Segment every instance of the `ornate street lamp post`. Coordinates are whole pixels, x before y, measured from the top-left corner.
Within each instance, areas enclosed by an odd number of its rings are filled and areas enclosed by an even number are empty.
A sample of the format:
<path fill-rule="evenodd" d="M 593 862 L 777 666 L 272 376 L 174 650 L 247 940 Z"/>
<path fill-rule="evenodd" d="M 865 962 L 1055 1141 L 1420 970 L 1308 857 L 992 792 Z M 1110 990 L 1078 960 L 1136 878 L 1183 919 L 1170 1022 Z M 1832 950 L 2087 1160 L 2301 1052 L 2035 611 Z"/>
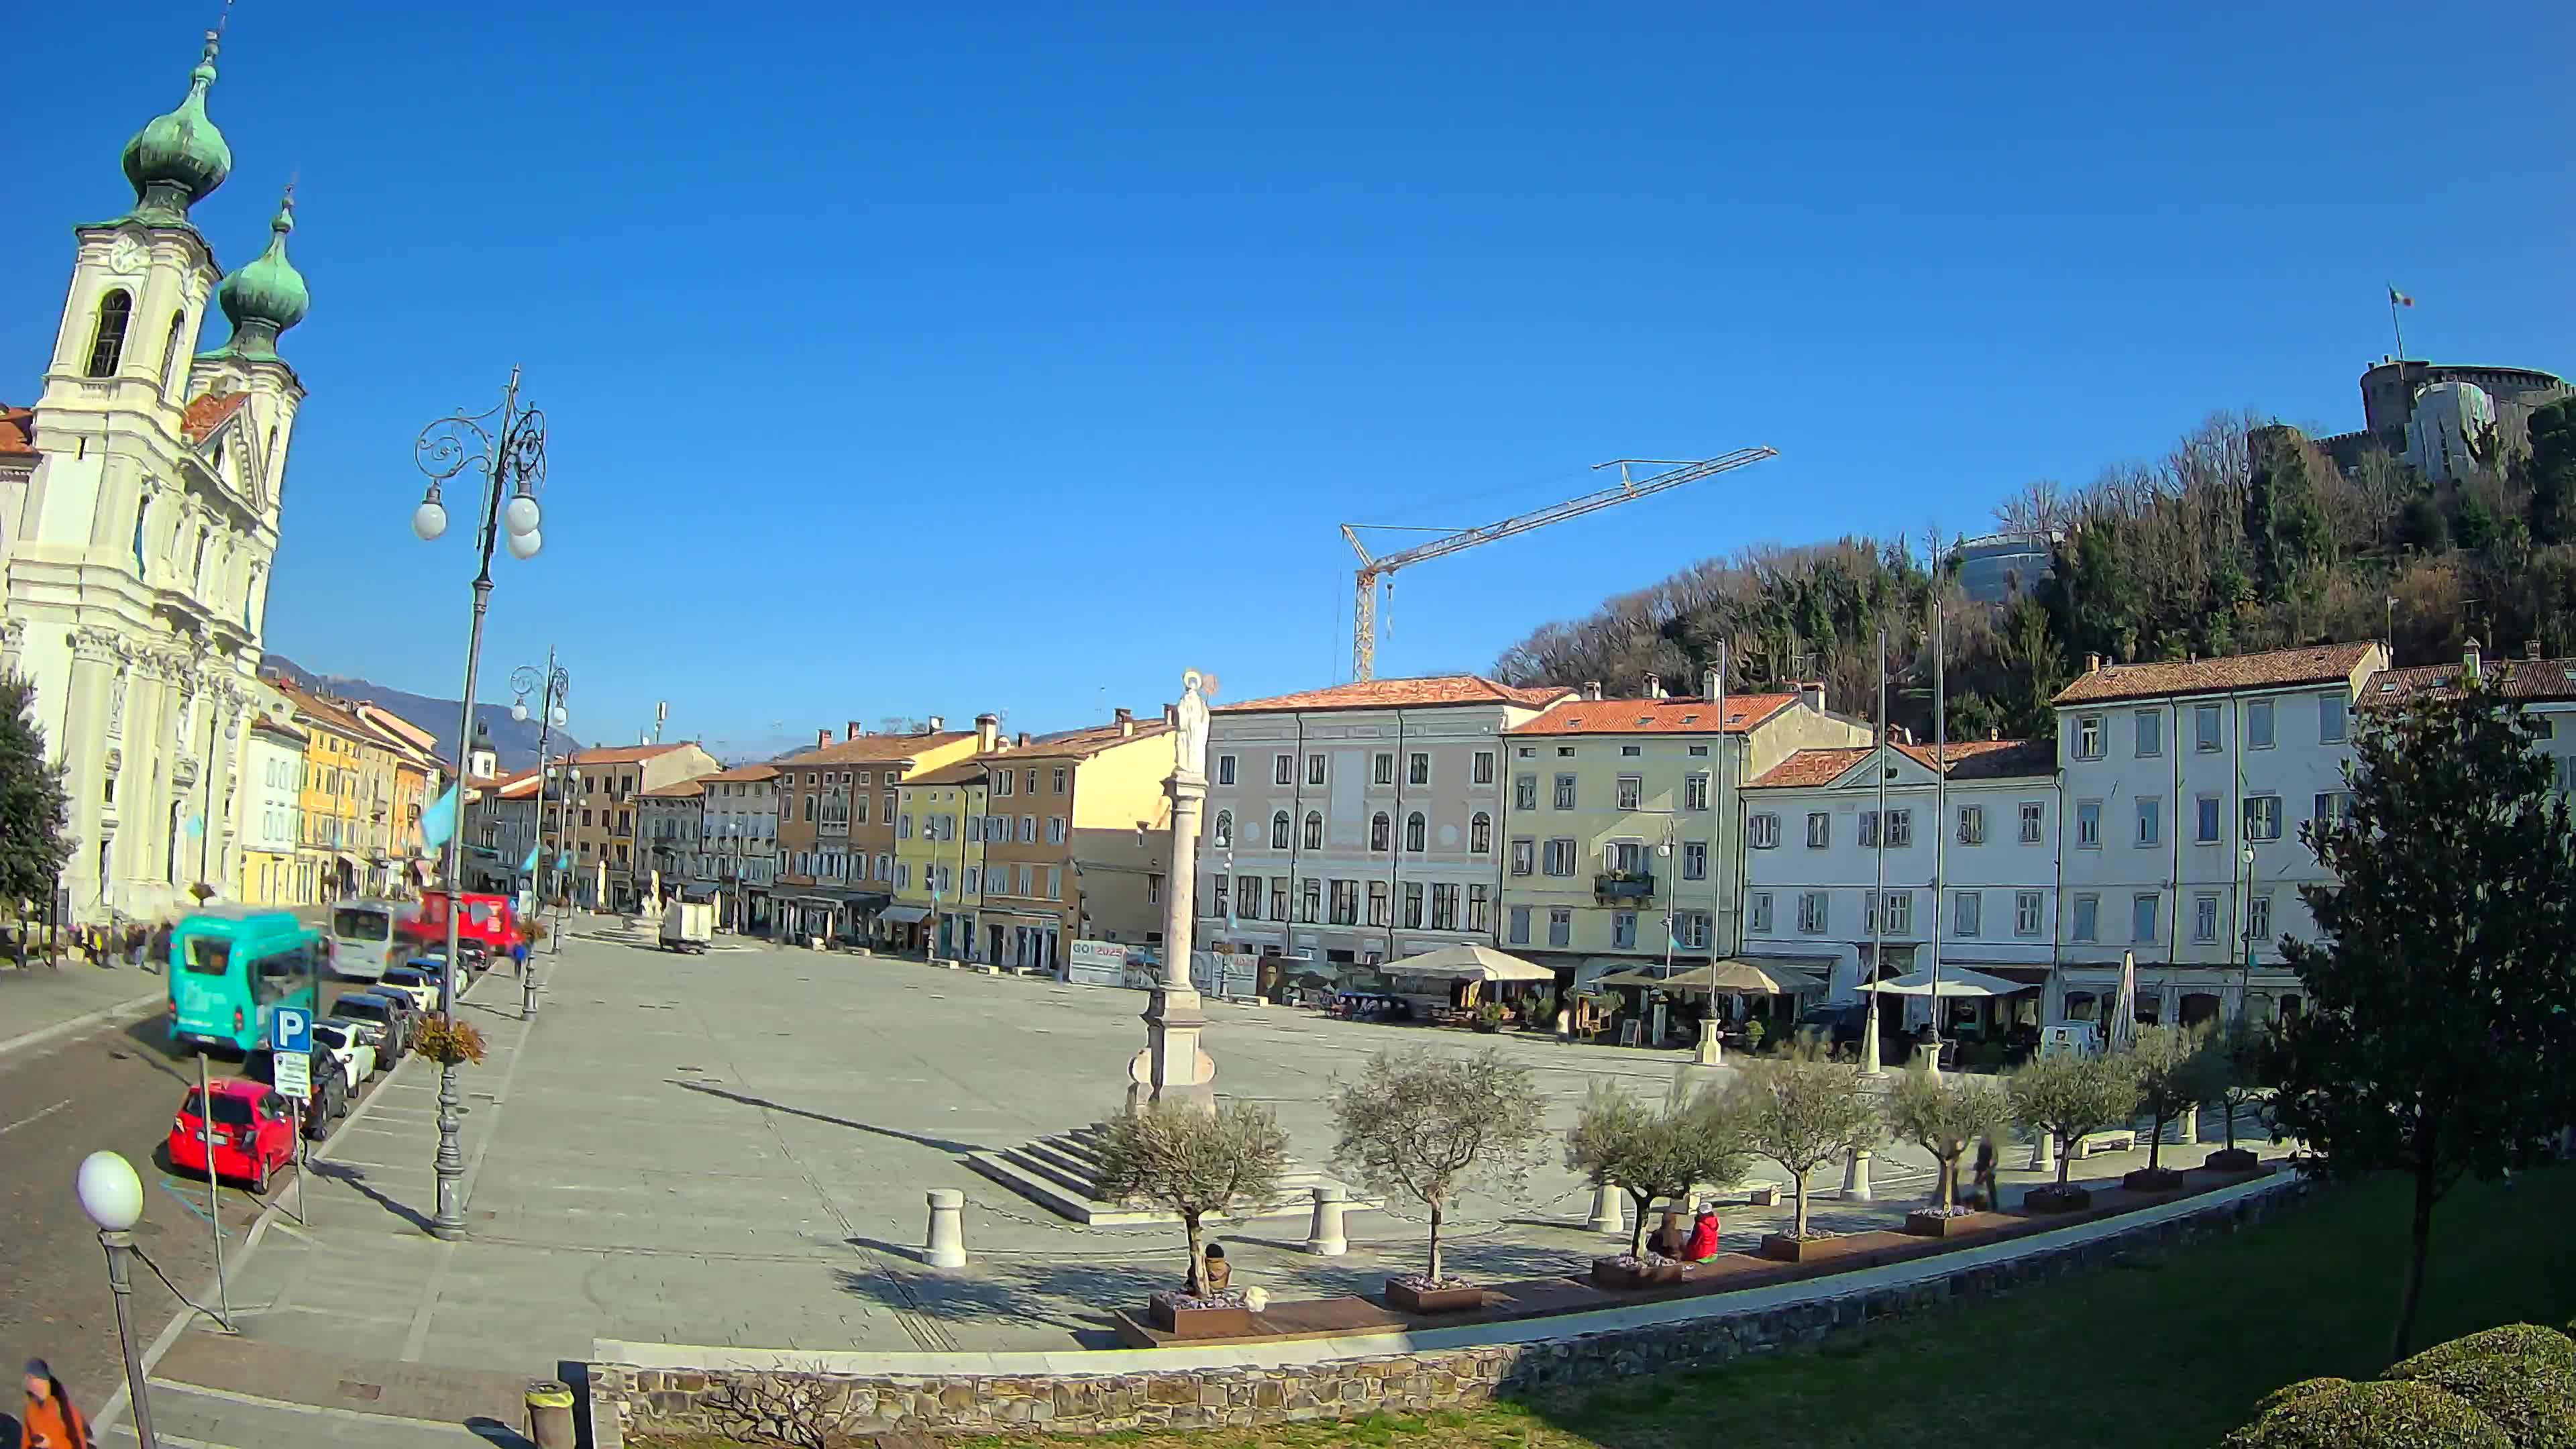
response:
<path fill-rule="evenodd" d="M 472 609 L 461 699 L 460 747 L 472 739 L 480 644 L 492 586 L 491 564 L 495 546 L 504 543 L 513 558 L 532 559 L 542 547 L 537 491 L 545 476 L 545 420 L 541 411 L 519 403 L 519 372 L 514 368 L 500 405 L 483 413 L 450 415 L 427 426 L 415 442 L 415 461 L 430 481 L 411 523 L 423 541 L 437 540 L 448 527 L 441 485 L 469 471 L 480 474 L 484 485 L 476 537 L 478 571 L 472 582 Z M 442 1063 L 438 1102 L 439 1139 L 435 1157 L 436 1209 L 431 1228 L 437 1237 L 453 1239 L 464 1233 L 458 1063 Z M 468 833 L 466 792 L 460 787 L 455 821 L 447 845 L 446 882 L 450 892 L 447 949 L 441 968 L 441 1006 L 452 1022 L 459 940 L 463 845 Z"/>

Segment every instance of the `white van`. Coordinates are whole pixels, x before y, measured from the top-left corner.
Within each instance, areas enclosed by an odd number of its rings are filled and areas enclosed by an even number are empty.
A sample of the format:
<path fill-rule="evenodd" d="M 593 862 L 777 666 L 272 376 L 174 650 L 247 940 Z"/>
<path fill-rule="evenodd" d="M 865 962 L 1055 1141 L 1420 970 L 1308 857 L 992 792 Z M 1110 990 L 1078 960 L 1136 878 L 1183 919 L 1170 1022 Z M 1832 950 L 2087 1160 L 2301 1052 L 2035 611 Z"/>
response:
<path fill-rule="evenodd" d="M 367 981 L 379 981 L 389 965 L 398 964 L 397 953 L 405 949 L 395 938 L 395 925 L 401 907 L 389 901 L 361 900 L 341 902 L 331 908 L 327 931 L 332 950 L 331 970 L 342 978 Z"/>
<path fill-rule="evenodd" d="M 2043 1058 L 2070 1053 L 2084 1058 L 2099 1055 L 2103 1047 L 2098 1025 L 2089 1021 L 2070 1021 L 2043 1028 L 2037 1055 Z"/>

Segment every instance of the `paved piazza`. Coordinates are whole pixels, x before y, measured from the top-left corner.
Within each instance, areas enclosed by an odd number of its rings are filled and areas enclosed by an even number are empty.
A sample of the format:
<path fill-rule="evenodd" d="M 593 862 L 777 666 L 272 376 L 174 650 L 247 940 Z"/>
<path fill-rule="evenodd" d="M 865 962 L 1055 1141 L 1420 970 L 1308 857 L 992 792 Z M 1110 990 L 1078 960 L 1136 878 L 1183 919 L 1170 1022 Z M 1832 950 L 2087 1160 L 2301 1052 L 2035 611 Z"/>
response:
<path fill-rule="evenodd" d="M 687 958 L 611 941 L 576 939 L 549 961 L 543 1011 L 531 1033 L 517 1023 L 517 982 L 490 976 L 467 1000 L 495 1050 L 466 1073 L 470 1240 L 447 1245 L 426 1237 L 434 1077 L 416 1060 L 334 1139 L 312 1181 L 303 1224 L 276 1222 L 232 1290 L 249 1337 L 315 1350 L 460 1367 L 517 1369 L 588 1355 L 593 1338 L 818 1350 L 1041 1349 L 1107 1345 L 1103 1315 L 1179 1278 L 1178 1228 L 1078 1229 L 973 1171 L 960 1159 L 1094 1121 L 1122 1103 L 1125 1062 L 1142 1045 L 1144 994 L 936 970 L 916 962 L 764 947 Z M 1273 1103 L 1303 1159 L 1326 1159 L 1332 1142 L 1322 1098 L 1331 1079 L 1381 1050 L 1467 1052 L 1493 1043 L 1537 1069 L 1559 1128 L 1596 1078 L 1660 1097 L 1686 1068 L 1681 1054 L 1561 1045 L 1551 1040 L 1327 1021 L 1305 1011 L 1216 1005 L 1208 1044 L 1223 1092 Z M 1582 1229 L 1590 1193 L 1550 1151 L 1519 1194 L 1469 1201 L 1453 1228 L 1455 1271 L 1490 1280 L 1572 1270 L 1606 1241 Z M 1371 1290 L 1386 1272 L 1419 1264 L 1421 1219 L 1391 1211 L 1352 1214 L 1350 1255 L 1326 1260 L 1301 1253 L 1303 1216 L 1268 1218 L 1222 1230 L 1240 1279 L 1291 1296 Z M 1913 1148 L 1879 1156 L 1876 1203 L 1817 1203 L 1824 1227 L 1884 1226 L 1931 1188 L 1930 1167 Z M 945 1273 L 921 1265 L 926 1188 L 963 1189 L 971 1268 Z M 1729 1246 L 1744 1246 L 1787 1212 L 1725 1208 Z M 2083 1165 L 2086 1177 L 2116 1176 L 2144 1154 L 2109 1155 Z"/>

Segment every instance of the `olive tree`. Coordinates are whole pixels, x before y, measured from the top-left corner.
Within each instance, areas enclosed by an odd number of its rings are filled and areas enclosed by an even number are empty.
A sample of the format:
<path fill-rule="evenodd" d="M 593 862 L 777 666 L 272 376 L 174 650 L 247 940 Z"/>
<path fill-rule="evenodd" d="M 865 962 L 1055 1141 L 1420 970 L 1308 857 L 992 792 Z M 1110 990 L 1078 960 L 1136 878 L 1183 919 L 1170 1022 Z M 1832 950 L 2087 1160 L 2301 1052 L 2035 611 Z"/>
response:
<path fill-rule="evenodd" d="M 2140 1029 L 2128 1053 L 2137 1088 L 2136 1108 L 2151 1116 L 2153 1124 L 2147 1172 L 2160 1172 L 2160 1147 L 2164 1128 L 2201 1100 L 2201 1086 L 2197 1078 L 2199 1057 L 2209 1033 L 2197 1028 L 2153 1026 Z"/>
<path fill-rule="evenodd" d="M 2138 1089 L 2131 1062 L 2125 1053 L 2088 1056 L 2069 1052 L 2040 1057 L 2008 1076 L 2007 1089 L 2014 1119 L 2034 1132 L 2046 1132 L 2054 1141 L 2058 1166 L 2057 1191 L 2067 1191 L 2074 1144 L 2083 1136 L 2127 1120 L 2137 1107 Z"/>
<path fill-rule="evenodd" d="M 1267 1105 L 1229 1099 L 1212 1110 L 1193 1102 L 1159 1101 L 1113 1116 L 1102 1126 L 1092 1192 L 1105 1202 L 1145 1201 L 1181 1217 L 1190 1254 L 1189 1293 L 1205 1297 L 1206 1269 L 1203 1225 L 1205 1218 L 1275 1201 L 1287 1158 L 1288 1138 Z"/>
<path fill-rule="evenodd" d="M 1605 1082 L 1595 1081 L 1566 1138 L 1565 1163 L 1598 1186 L 1616 1186 L 1631 1200 L 1635 1214 L 1630 1256 L 1645 1257 L 1649 1212 L 1657 1198 L 1680 1199 L 1697 1183 L 1726 1184 L 1741 1178 L 1752 1154 L 1737 1123 L 1711 1094 L 1703 1093 L 1697 1101 L 1658 1108 Z"/>
<path fill-rule="evenodd" d="M 2240 1017 L 2202 1037 L 2183 1074 L 2193 1102 L 2219 1112 L 2227 1151 L 2236 1150 L 2236 1115 L 2245 1107 L 2261 1100 L 2271 1081 L 2269 1040 L 2265 1030 Z"/>
<path fill-rule="evenodd" d="M 1936 1075 L 1927 1063 L 1918 1061 L 1907 1068 L 1881 1110 L 1890 1133 L 1924 1147 L 1938 1163 L 1938 1202 L 1944 1213 L 1955 1210 L 1958 1163 L 1972 1143 L 2001 1131 L 2010 1118 L 2010 1105 L 2003 1087 L 1991 1078 L 1958 1074 Z"/>
<path fill-rule="evenodd" d="M 1429 1216 L 1428 1281 L 1435 1286 L 1443 1281 L 1442 1231 L 1448 1209 L 1465 1190 L 1517 1180 L 1527 1170 L 1545 1134 L 1542 1102 L 1532 1073 L 1490 1049 L 1466 1058 L 1422 1054 L 1405 1061 L 1378 1054 L 1355 1081 L 1336 1082 L 1330 1105 L 1339 1134 L 1334 1159 L 1360 1181 L 1379 1193 L 1410 1197 L 1425 1204 Z"/>
<path fill-rule="evenodd" d="M 1819 1048 L 1803 1045 L 1778 1056 L 1748 1062 L 1722 1096 L 1722 1113 L 1740 1128 L 1754 1153 L 1779 1165 L 1792 1179 L 1795 1202 L 1792 1236 L 1804 1240 L 1809 1234 L 1809 1174 L 1837 1157 L 1876 1145 L 1883 1130 L 1878 1109 L 1861 1090 L 1858 1066 L 1832 1061 Z"/>

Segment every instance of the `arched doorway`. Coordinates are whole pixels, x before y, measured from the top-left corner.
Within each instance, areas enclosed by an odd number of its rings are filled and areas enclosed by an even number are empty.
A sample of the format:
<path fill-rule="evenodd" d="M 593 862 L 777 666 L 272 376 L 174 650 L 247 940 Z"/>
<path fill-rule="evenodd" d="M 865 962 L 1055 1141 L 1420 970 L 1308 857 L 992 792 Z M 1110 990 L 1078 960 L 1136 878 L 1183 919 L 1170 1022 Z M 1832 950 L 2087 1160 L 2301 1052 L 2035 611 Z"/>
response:
<path fill-rule="evenodd" d="M 2179 1025 L 2187 1029 L 2215 1020 L 2219 1014 L 2220 1000 L 2216 994 L 2203 992 L 2187 992 L 2181 997 L 2179 1005 Z"/>

